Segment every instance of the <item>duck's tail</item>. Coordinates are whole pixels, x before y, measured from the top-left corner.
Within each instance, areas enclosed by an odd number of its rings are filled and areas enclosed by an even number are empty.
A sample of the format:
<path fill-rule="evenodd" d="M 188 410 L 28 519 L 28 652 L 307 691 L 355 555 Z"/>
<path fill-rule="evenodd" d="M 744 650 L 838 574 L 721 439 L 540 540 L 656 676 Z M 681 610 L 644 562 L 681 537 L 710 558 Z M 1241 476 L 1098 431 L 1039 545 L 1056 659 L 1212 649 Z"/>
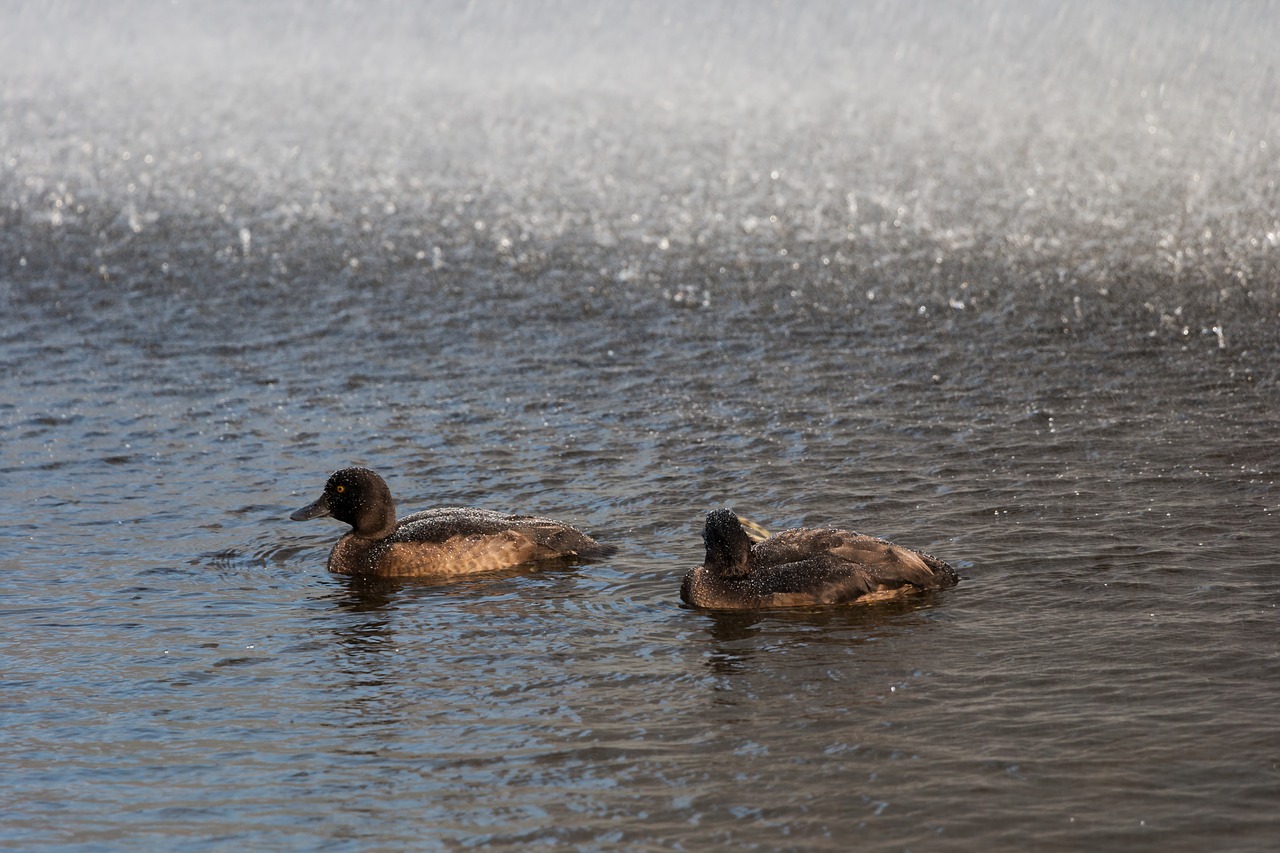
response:
<path fill-rule="evenodd" d="M 585 559 L 603 559 L 617 554 L 620 549 L 616 546 L 611 544 L 601 543 L 589 537 L 583 536 L 587 544 L 583 544 L 575 549 L 575 554 L 579 557 Z"/>
<path fill-rule="evenodd" d="M 952 566 L 943 560 L 923 551 L 916 550 L 915 553 L 922 558 L 932 571 L 936 582 L 929 587 L 939 589 L 954 586 L 959 582 L 960 576 Z"/>
<path fill-rule="evenodd" d="M 558 552 L 563 556 L 573 556 L 589 560 L 606 558 L 618 553 L 618 546 L 600 542 L 573 527 L 565 526 L 545 538 L 541 544 Z"/>

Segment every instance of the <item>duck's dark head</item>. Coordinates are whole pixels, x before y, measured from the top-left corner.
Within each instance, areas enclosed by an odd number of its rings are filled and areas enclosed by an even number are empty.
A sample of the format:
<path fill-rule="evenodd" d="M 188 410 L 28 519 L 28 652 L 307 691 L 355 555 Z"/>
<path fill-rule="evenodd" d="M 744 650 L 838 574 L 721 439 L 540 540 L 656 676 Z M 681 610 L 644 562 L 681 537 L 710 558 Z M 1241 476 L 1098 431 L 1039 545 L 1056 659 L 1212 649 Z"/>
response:
<path fill-rule="evenodd" d="M 751 542 L 738 517 L 731 509 L 723 508 L 711 512 L 706 519 L 703 530 L 703 537 L 706 548 L 704 567 L 715 574 L 727 576 L 745 575 L 749 570 L 749 557 Z"/>
<path fill-rule="evenodd" d="M 322 495 L 315 501 L 291 514 L 290 520 L 301 521 L 328 516 L 351 525 L 355 535 L 366 538 L 382 538 L 390 535 L 396 528 L 395 504 L 387 485 L 379 475 L 366 468 L 353 467 L 338 470 L 329 477 Z"/>

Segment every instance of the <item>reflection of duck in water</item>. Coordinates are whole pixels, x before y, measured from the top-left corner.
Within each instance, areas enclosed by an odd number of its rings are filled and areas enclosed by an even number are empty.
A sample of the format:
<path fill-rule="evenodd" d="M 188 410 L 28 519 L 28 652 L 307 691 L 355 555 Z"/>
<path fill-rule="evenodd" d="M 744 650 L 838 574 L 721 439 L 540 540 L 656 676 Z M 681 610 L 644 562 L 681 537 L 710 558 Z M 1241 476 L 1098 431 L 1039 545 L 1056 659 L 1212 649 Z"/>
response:
<path fill-rule="evenodd" d="M 950 565 L 930 555 L 898 546 L 883 540 L 833 528 L 800 528 L 787 530 L 753 543 L 738 516 L 726 508 L 709 513 L 702 533 L 707 550 L 704 564 L 687 572 L 681 588 L 681 600 L 696 607 L 715 609 L 744 609 L 883 601 L 909 593 L 953 586 L 960 579 Z"/>
<path fill-rule="evenodd" d="M 289 516 L 296 521 L 330 516 L 353 527 L 336 543 L 327 562 L 330 572 L 387 577 L 460 575 L 493 570 L 536 561 L 566 558 L 591 559 L 611 555 L 617 548 L 600 543 L 567 524 L 544 518 L 503 514 L 481 509 L 452 507 L 438 508 L 415 513 L 397 521 L 394 501 L 384 479 L 366 468 L 345 468 L 331 475 L 320 498 Z"/>

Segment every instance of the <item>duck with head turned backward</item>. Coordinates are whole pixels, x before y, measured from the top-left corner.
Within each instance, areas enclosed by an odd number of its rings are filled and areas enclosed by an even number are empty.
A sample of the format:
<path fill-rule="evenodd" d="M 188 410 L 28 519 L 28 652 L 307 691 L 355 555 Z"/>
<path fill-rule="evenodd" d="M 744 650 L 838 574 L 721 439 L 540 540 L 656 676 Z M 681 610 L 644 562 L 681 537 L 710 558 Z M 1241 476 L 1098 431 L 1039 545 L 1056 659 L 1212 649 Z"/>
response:
<path fill-rule="evenodd" d="M 729 509 L 720 509 L 708 514 L 702 533 L 706 549 L 704 563 L 685 574 L 680 593 L 685 604 L 708 609 L 745 609 L 878 602 L 911 593 L 954 586 L 960 579 L 952 567 L 938 558 L 879 539 L 836 528 L 801 528 L 786 530 L 754 543 L 743 527 L 742 520 Z"/>

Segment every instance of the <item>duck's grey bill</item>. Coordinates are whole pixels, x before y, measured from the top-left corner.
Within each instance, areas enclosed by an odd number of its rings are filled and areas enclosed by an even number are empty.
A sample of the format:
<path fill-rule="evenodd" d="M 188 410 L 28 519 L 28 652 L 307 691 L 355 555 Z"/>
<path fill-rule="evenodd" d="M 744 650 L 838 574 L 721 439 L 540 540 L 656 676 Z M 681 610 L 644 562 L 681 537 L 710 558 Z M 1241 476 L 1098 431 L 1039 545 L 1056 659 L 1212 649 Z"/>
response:
<path fill-rule="evenodd" d="M 330 515 L 330 509 L 323 496 L 314 502 L 296 511 L 289 516 L 290 520 L 297 521 L 303 521 L 321 517 L 325 517 Z"/>

